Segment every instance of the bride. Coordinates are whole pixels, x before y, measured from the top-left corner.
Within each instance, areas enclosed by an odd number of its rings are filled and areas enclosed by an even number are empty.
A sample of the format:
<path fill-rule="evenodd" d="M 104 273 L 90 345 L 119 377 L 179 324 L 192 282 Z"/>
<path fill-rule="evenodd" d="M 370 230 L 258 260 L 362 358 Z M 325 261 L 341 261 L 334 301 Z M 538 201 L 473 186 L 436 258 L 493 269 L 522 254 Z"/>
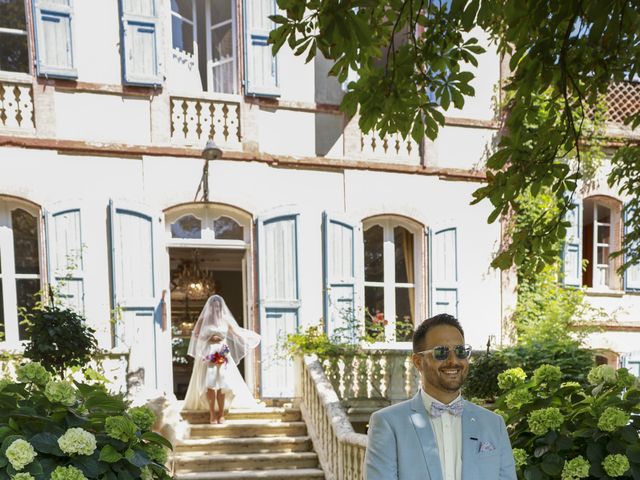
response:
<path fill-rule="evenodd" d="M 210 423 L 223 423 L 225 407 L 244 408 L 257 408 L 258 404 L 249 390 L 236 365 L 248 352 L 259 344 L 261 338 L 257 333 L 240 327 L 229 310 L 223 298 L 217 294 L 208 298 L 193 330 L 188 349 L 188 355 L 194 358 L 194 366 L 185 399 L 183 410 L 209 410 Z"/>

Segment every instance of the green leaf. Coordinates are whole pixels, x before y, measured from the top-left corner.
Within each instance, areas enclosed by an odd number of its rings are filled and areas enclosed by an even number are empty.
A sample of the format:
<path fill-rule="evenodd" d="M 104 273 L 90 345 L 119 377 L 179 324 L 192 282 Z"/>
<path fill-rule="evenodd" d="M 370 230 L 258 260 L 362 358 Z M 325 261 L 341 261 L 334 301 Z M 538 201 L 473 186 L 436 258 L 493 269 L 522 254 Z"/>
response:
<path fill-rule="evenodd" d="M 526 467 L 524 471 L 524 476 L 525 480 L 545 480 L 545 476 L 538 466 L 531 466 L 530 467 Z"/>
<path fill-rule="evenodd" d="M 478 10 L 479 6 L 479 0 L 472 0 L 464 11 L 461 18 L 463 27 L 467 32 L 473 27 Z"/>
<path fill-rule="evenodd" d="M 73 458 L 71 463 L 78 468 L 83 471 L 85 475 L 89 478 L 98 478 L 102 474 L 106 472 L 109 468 L 107 464 L 103 463 L 97 458 L 95 458 L 95 455 L 89 456 L 80 455 Z"/>
<path fill-rule="evenodd" d="M 159 434 L 155 432 L 146 432 L 142 434 L 142 439 L 156 443 L 161 445 L 171 450 L 174 449 L 172 445 L 166 438 Z"/>
<path fill-rule="evenodd" d="M 38 452 L 45 453 L 61 457 L 65 456 L 58 444 L 58 437 L 52 433 L 48 432 L 42 432 L 35 435 L 28 440 Z"/>
<path fill-rule="evenodd" d="M 123 455 L 119 452 L 111 445 L 106 445 L 100 450 L 99 460 L 109 463 L 114 463 L 122 459 Z"/>
<path fill-rule="evenodd" d="M 628 457 L 629 461 L 640 465 L 640 444 L 636 443 L 636 444 L 628 446 L 626 450 L 626 456 Z"/>
<path fill-rule="evenodd" d="M 145 452 L 138 450 L 128 449 L 125 453 L 125 457 L 131 464 L 137 466 L 135 467 L 141 468 L 151 463 L 151 461 Z"/>

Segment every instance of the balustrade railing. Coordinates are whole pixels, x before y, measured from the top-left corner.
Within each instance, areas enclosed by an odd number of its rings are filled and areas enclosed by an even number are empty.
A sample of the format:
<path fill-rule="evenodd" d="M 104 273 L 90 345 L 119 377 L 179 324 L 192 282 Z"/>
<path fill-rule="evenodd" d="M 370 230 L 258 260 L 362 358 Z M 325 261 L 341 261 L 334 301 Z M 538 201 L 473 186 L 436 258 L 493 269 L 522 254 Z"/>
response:
<path fill-rule="evenodd" d="M 321 360 L 325 374 L 335 389 L 339 397 L 346 405 L 365 400 L 376 400 L 384 404 L 393 404 L 411 397 L 419 388 L 420 378 L 418 373 L 411 362 L 411 350 L 368 350 L 363 353 L 355 354 L 344 354 Z"/>
<path fill-rule="evenodd" d="M 30 132 L 35 130 L 34 112 L 32 84 L 28 83 L 0 80 L 0 133 L 4 130 L 12 132 Z"/>
<path fill-rule="evenodd" d="M 363 464 L 367 441 L 366 436 L 355 432 L 337 394 L 332 385 L 325 375 L 321 364 L 315 356 L 305 356 L 302 361 L 300 376 L 301 411 L 322 467 L 328 480 L 361 480 L 363 476 Z"/>
<path fill-rule="evenodd" d="M 384 161 L 397 162 L 411 164 L 419 164 L 420 160 L 419 145 L 410 137 L 404 138 L 399 134 L 389 134 L 381 137 L 377 131 L 371 131 L 367 133 L 360 132 L 360 150 L 359 154 L 370 159 L 376 159 Z"/>
<path fill-rule="evenodd" d="M 239 150 L 241 146 L 240 103 L 231 101 L 178 97 L 171 97 L 171 139 L 173 144 L 190 145 L 202 145 L 211 137 L 218 146 L 228 149 Z"/>

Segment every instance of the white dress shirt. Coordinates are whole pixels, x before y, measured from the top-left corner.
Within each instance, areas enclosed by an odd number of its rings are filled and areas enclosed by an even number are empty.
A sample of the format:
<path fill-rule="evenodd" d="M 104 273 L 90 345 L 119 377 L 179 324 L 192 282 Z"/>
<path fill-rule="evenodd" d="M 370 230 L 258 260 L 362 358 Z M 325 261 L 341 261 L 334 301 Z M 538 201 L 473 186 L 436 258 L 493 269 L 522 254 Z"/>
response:
<path fill-rule="evenodd" d="M 430 415 L 431 405 L 434 401 L 440 403 L 421 389 L 421 396 L 435 436 L 443 475 L 443 480 L 462 480 L 462 417 L 454 415 L 446 411 L 439 417 L 435 418 Z M 450 403 L 452 403 L 462 399 L 460 395 Z"/>

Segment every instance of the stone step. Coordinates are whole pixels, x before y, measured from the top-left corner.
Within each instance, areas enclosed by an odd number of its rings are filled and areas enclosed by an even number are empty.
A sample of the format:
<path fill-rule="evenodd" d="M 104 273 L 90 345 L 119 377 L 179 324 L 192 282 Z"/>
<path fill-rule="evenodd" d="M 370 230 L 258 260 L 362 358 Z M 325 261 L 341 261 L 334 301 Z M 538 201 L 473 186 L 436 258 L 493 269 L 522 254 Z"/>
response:
<path fill-rule="evenodd" d="M 240 453 L 295 452 L 302 451 L 309 451 L 312 447 L 310 437 L 304 436 L 293 437 L 283 436 L 275 436 L 273 437 L 228 438 L 215 438 L 187 439 L 176 445 L 175 451 L 178 453 L 185 452 Z"/>
<path fill-rule="evenodd" d="M 241 419 L 268 419 L 286 421 L 301 421 L 301 413 L 299 409 L 279 407 L 267 407 L 262 409 L 230 409 L 225 415 L 226 420 Z M 181 412 L 182 418 L 192 424 L 203 424 L 209 422 L 209 413 L 204 411 L 185 410 Z"/>
<path fill-rule="evenodd" d="M 265 420 L 230 420 L 222 424 L 192 424 L 190 430 L 190 438 L 223 437 L 233 437 L 231 438 L 246 437 L 279 436 L 303 436 L 307 435 L 306 424 L 302 421 L 288 422 Z"/>
<path fill-rule="evenodd" d="M 318 458 L 315 452 L 287 452 L 285 453 L 252 453 L 248 454 L 188 453 L 180 453 L 174 456 L 174 467 L 176 472 L 208 472 L 242 470 L 242 471 L 251 470 L 296 469 L 305 468 L 318 468 Z"/>
<path fill-rule="evenodd" d="M 320 469 L 316 468 L 308 469 L 286 469 L 264 470 L 223 471 L 219 472 L 201 472 L 179 473 L 174 476 L 174 480 L 251 480 L 255 479 L 274 480 L 325 480 L 324 472 Z"/>

